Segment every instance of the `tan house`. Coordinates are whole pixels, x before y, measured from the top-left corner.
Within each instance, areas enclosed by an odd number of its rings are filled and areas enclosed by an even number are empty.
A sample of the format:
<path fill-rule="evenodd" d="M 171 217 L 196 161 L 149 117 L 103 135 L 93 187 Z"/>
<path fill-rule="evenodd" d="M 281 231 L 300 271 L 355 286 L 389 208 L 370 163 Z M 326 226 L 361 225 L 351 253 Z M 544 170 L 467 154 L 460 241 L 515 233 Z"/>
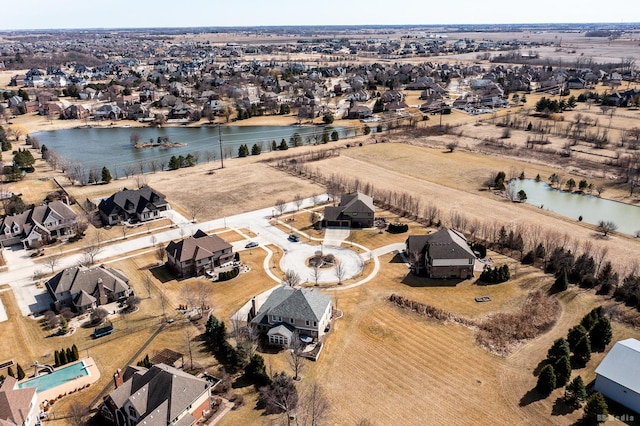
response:
<path fill-rule="evenodd" d="M 36 388 L 31 388 L 17 389 L 17 380 L 9 375 L 4 381 L 0 387 L 0 425 L 5 426 L 32 426 L 40 424 L 38 416 L 39 409 Z"/>
<path fill-rule="evenodd" d="M 80 313 L 90 311 L 99 306 L 116 301 L 126 299 L 132 292 L 128 279 L 122 271 L 104 266 L 92 268 L 77 266 L 65 269 L 57 274 L 46 282 L 45 286 L 58 311 L 63 307 L 69 307 Z"/>
<path fill-rule="evenodd" d="M 270 345 L 289 347 L 297 336 L 302 337 L 307 336 L 314 339 L 322 337 L 326 331 L 331 319 L 332 309 L 332 300 L 330 296 L 309 289 L 295 289 L 286 285 L 275 289 L 260 307 L 250 324 L 259 331 L 266 333 Z M 254 306 L 251 308 L 256 312 L 255 299 L 253 299 Z"/>
<path fill-rule="evenodd" d="M 323 227 L 344 227 L 369 228 L 374 226 L 375 212 L 375 208 L 372 197 L 357 191 L 356 193 L 346 194 L 342 196 L 339 205 L 335 207 L 331 206 L 325 208 L 323 222 Z"/>
<path fill-rule="evenodd" d="M 150 425 L 165 425 L 188 426 L 198 423 L 211 409 L 210 397 L 213 386 L 211 382 L 164 364 L 157 364 L 148 369 L 143 367 L 129 366 L 124 371 L 118 370 L 114 375 L 114 382 L 116 389 L 104 397 L 99 409 L 104 419 L 117 426 Z"/>
<path fill-rule="evenodd" d="M 64 239 L 76 234 L 77 216 L 73 210 L 67 205 L 61 201 L 56 200 L 44 205 L 37 206 L 22 213 L 4 217 L 0 226 L 0 245 L 7 246 L 22 243 L 25 248 L 35 248 L 39 247 L 55 238 Z"/>
<path fill-rule="evenodd" d="M 194 235 L 190 237 L 177 242 L 171 242 L 167 245 L 166 250 L 168 261 L 168 265 L 180 276 L 201 275 L 208 271 L 232 261 L 234 255 L 232 251 L 232 246 L 217 235 L 208 235 L 199 229 Z"/>
<path fill-rule="evenodd" d="M 474 266 L 476 257 L 469 246 L 465 237 L 457 231 L 447 228 L 428 235 L 421 235 L 409 236 L 406 241 L 406 252 L 410 259 L 412 271 L 415 275 L 425 274 L 430 278 L 457 278 L 468 279 L 473 277 Z"/>

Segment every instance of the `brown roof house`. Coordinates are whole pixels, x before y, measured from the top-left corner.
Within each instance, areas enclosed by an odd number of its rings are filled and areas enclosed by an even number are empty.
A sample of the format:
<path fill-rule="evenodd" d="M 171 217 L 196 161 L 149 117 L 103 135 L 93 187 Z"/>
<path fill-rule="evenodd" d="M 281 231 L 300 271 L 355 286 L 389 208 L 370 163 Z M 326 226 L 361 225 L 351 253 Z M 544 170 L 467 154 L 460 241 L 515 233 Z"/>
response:
<path fill-rule="evenodd" d="M 289 347 L 296 336 L 306 336 L 317 339 L 324 334 L 331 319 L 332 309 L 332 297 L 309 289 L 297 289 L 287 286 L 283 286 L 275 289 L 261 306 L 252 320 L 251 325 L 258 330 L 266 333 L 270 345 Z M 253 311 L 256 312 L 255 299 L 253 299 Z"/>
<path fill-rule="evenodd" d="M 4 381 L 0 387 L 0 426 L 30 426 L 39 425 L 38 410 L 39 410 L 36 389 L 32 388 L 17 389 L 17 379 L 9 376 Z"/>
<path fill-rule="evenodd" d="M 99 407 L 100 412 L 105 419 L 115 425 L 121 426 L 144 425 L 164 425 L 185 426 L 194 425 L 211 410 L 210 396 L 213 385 L 208 381 L 164 364 L 157 364 L 148 369 L 143 367 L 129 366 L 124 371 L 118 370 L 114 375 L 115 389 L 105 397 Z"/>
<path fill-rule="evenodd" d="M 457 278 L 468 279 L 473 277 L 474 265 L 476 257 L 462 234 L 452 229 L 447 228 L 428 235 L 421 235 L 409 236 L 406 241 L 406 252 L 410 259 L 412 271 L 418 275 L 425 273 L 430 278 Z"/>
<path fill-rule="evenodd" d="M 373 202 L 373 198 L 360 192 L 342 195 L 339 205 L 335 207 L 331 206 L 325 207 L 323 222 L 323 227 L 345 227 L 368 228 L 374 226 L 375 207 Z"/>
<path fill-rule="evenodd" d="M 217 235 L 208 235 L 199 229 L 194 235 L 177 242 L 171 242 L 167 245 L 166 250 L 168 260 L 168 264 L 179 276 L 200 275 L 204 274 L 206 270 L 211 270 L 233 260 L 232 246 Z"/>
<path fill-rule="evenodd" d="M 126 188 L 100 201 L 98 208 L 103 224 L 112 225 L 125 221 L 148 221 L 160 217 L 160 212 L 168 210 L 170 207 L 163 194 L 147 186 L 134 190 L 130 190 Z"/>
<path fill-rule="evenodd" d="M 80 313 L 86 312 L 102 305 L 127 298 L 132 292 L 128 279 L 122 271 L 116 269 L 103 266 L 92 268 L 88 268 L 84 266 L 75 266 L 61 271 L 45 283 L 46 288 L 54 303 L 55 307 L 59 310 L 63 307 L 69 307 Z"/>
<path fill-rule="evenodd" d="M 76 234 L 77 216 L 70 207 L 62 202 L 57 200 L 41 206 L 37 206 L 22 213 L 16 214 L 9 216 L 5 216 L 0 224 L 0 245 L 7 246 L 22 243 L 25 248 L 37 248 L 44 244 L 49 242 L 54 238 L 67 238 Z"/>

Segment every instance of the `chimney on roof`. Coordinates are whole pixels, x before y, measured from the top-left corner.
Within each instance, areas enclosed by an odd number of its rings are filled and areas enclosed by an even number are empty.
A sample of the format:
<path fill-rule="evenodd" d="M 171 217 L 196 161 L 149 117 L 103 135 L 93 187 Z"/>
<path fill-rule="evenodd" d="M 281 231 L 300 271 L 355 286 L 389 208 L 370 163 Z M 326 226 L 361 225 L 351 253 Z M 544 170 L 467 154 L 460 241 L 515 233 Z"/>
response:
<path fill-rule="evenodd" d="M 251 307 L 250 316 L 253 317 L 255 316 L 257 312 L 256 305 L 256 301 L 255 297 L 252 297 L 251 302 Z"/>
<path fill-rule="evenodd" d="M 114 374 L 114 382 L 115 388 L 117 388 L 123 384 L 123 374 L 121 369 L 118 369 Z"/>

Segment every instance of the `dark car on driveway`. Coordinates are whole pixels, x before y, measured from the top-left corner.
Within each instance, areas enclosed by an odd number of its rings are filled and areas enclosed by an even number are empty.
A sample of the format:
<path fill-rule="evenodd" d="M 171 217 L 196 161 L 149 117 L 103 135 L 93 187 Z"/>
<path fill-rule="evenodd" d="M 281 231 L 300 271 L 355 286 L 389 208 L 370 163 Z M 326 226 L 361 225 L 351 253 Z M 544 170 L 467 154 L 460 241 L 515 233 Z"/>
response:
<path fill-rule="evenodd" d="M 298 242 L 300 241 L 300 237 L 296 234 L 290 234 L 288 238 L 289 241 L 294 242 Z"/>

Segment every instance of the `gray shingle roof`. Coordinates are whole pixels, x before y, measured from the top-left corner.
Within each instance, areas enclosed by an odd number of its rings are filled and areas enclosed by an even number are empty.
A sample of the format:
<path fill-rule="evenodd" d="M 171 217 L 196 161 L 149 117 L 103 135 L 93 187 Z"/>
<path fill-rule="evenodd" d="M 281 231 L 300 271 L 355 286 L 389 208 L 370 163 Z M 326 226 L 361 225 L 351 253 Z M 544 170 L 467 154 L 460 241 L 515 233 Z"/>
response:
<path fill-rule="evenodd" d="M 76 267 L 67 268 L 57 274 L 45 283 L 49 292 L 56 301 L 63 293 L 67 291 L 75 298 L 83 292 L 97 299 L 104 294 L 125 292 L 130 289 L 126 276 L 119 270 L 103 266 L 92 268 L 88 268 L 84 266 L 74 266 Z"/>
<path fill-rule="evenodd" d="M 327 307 L 331 305 L 331 297 L 311 290 L 303 289 L 295 289 L 291 287 L 283 286 L 274 290 L 260 308 L 258 313 L 252 322 L 257 323 L 261 323 L 269 315 L 280 316 L 286 318 L 292 318 L 301 320 L 320 321 Z"/>
<path fill-rule="evenodd" d="M 101 201 L 98 206 L 99 210 L 108 216 L 113 212 L 118 209 L 129 211 L 133 210 L 138 213 L 142 212 L 146 208 L 150 210 L 156 210 L 161 206 L 165 206 L 167 203 L 163 194 L 147 186 L 136 190 L 130 190 L 126 188 Z"/>
<path fill-rule="evenodd" d="M 232 246 L 217 235 L 208 235 L 199 230 L 194 235 L 186 239 L 176 242 L 171 242 L 167 245 L 166 252 L 179 262 L 184 262 L 188 260 L 195 261 L 212 257 L 216 258 L 220 256 L 224 250 L 233 248 Z"/>
<path fill-rule="evenodd" d="M 203 379 L 197 378 L 187 373 L 164 364 L 158 364 L 153 366 L 148 370 L 141 368 L 136 372 L 122 385 L 109 394 L 114 403 L 120 408 L 130 401 L 140 415 L 139 424 L 144 424 L 145 419 L 150 424 L 168 424 L 182 413 L 197 399 L 211 387 L 210 383 Z M 185 417 L 191 417 L 191 421 L 183 424 L 191 424 L 194 420 L 192 416 Z"/>
<path fill-rule="evenodd" d="M 631 390 L 636 393 L 640 393 L 640 341 L 631 338 L 617 342 L 595 370 L 595 373 Z"/>

